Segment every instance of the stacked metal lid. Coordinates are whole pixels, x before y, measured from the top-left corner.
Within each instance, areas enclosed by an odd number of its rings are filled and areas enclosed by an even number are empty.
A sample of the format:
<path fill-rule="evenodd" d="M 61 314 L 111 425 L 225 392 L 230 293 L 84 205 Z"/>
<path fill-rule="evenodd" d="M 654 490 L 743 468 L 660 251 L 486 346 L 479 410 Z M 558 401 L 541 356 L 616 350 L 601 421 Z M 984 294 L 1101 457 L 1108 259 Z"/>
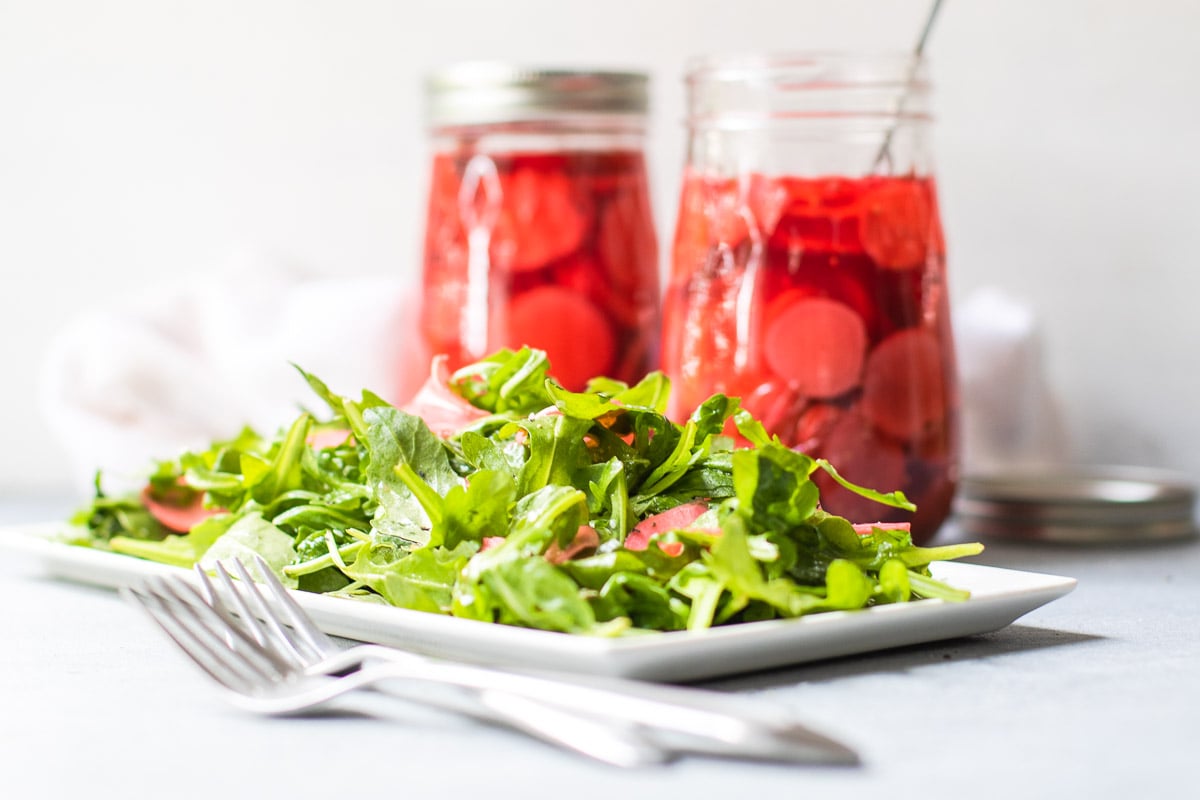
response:
<path fill-rule="evenodd" d="M 1028 471 L 973 476 L 963 480 L 955 507 L 956 519 L 963 532 L 977 538 L 993 537 L 1071 543 L 1123 543 L 1184 538 L 1195 535 L 1196 486 L 1184 475 L 1155 469 L 1127 467 L 1097 467 Z"/>

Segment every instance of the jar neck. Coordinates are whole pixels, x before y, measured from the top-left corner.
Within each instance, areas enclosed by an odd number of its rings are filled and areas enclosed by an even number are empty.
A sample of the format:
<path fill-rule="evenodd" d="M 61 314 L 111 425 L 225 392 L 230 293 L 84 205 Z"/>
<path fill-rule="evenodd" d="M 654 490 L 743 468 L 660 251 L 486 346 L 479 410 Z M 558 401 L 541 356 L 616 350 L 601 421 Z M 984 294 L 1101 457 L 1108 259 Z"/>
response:
<path fill-rule="evenodd" d="M 687 75 L 689 144 L 687 161 L 693 169 L 720 174 L 738 174 L 752 171 L 785 175 L 815 175 L 926 174 L 931 171 L 929 89 L 924 61 L 910 56 L 873 56 L 817 55 L 712 59 L 695 62 Z"/>
<path fill-rule="evenodd" d="M 642 151 L 645 144 L 645 118 L 640 116 L 614 115 L 610 116 L 572 115 L 560 118 L 483 124 L 434 127 L 431 132 L 432 145 L 435 151 L 460 150 L 483 153 L 576 151 Z"/>

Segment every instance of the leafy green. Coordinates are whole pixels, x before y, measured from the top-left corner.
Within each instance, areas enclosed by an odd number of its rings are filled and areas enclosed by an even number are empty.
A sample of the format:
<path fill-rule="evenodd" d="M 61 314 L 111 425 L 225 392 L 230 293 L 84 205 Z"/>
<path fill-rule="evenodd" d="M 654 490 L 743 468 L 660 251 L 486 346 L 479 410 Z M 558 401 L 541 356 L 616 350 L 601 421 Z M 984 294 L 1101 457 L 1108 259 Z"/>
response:
<path fill-rule="evenodd" d="M 545 353 L 527 348 L 496 353 L 453 373 L 447 387 L 481 410 L 456 434 L 442 439 L 419 417 L 364 391 L 358 401 L 335 394 L 320 378 L 296 369 L 329 411 L 327 419 L 306 411 L 271 437 L 246 428 L 232 438 L 154 465 L 144 493 L 115 497 L 103 493 L 98 475 L 95 500 L 74 516 L 78 544 L 184 567 L 258 555 L 290 586 L 478 620 L 600 636 L 652 630 L 680 630 L 931 598 L 959 601 L 968 595 L 930 577 L 929 563 L 977 554 L 979 544 L 915 547 L 906 529 L 859 526 L 822 510 L 814 473 L 822 469 L 843 487 L 884 505 L 913 510 L 903 493 L 882 493 L 847 482 L 831 464 L 785 447 L 732 398 L 714 394 L 679 425 L 666 416 L 670 381 L 656 372 L 633 386 L 606 378 L 593 378 L 585 392 L 570 392 L 555 383 Z M 198 515 L 189 532 L 176 534 L 156 518 L 156 505 L 143 503 L 143 495 Z"/>
<path fill-rule="evenodd" d="M 544 352 L 527 347 L 515 352 L 503 350 L 476 363 L 459 369 L 450 378 L 450 386 L 476 407 L 497 414 L 529 415 L 552 405 L 546 386 L 549 362 Z"/>
<path fill-rule="evenodd" d="M 206 569 L 214 567 L 218 560 L 240 560 L 251 566 L 255 556 L 261 557 L 273 571 L 282 576 L 286 582 L 294 585 L 295 581 L 283 573 L 283 568 L 294 560 L 296 554 L 293 539 L 256 513 L 248 513 L 235 520 L 206 550 L 199 562 Z"/>
<path fill-rule="evenodd" d="M 413 486 L 424 486 L 441 496 L 462 482 L 451 466 L 447 450 L 441 441 L 420 418 L 391 407 L 371 407 L 363 415 L 366 425 L 366 444 L 371 455 L 366 478 L 378 504 L 372 526 L 386 533 L 416 543 L 427 542 L 432 522 L 427 511 L 413 490 Z M 404 475 L 403 469 L 408 468 L 412 474 Z"/>
<path fill-rule="evenodd" d="M 234 516 L 223 514 L 207 518 L 185 535 L 166 536 L 158 540 L 121 536 L 113 536 L 109 542 L 111 549 L 115 552 L 182 567 L 189 567 L 203 558 L 215 541 L 227 533 L 235 521 Z"/>

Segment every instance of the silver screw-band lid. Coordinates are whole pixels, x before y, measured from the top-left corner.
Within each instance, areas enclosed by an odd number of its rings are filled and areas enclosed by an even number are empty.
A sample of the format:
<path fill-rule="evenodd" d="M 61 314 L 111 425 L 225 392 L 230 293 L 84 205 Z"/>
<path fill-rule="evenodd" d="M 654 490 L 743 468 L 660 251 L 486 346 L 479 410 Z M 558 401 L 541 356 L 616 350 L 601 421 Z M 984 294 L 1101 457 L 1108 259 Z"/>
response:
<path fill-rule="evenodd" d="M 441 127 L 559 119 L 575 115 L 645 116 L 648 104 L 648 75 L 639 72 L 548 69 L 537 69 L 501 62 L 467 62 L 440 69 L 429 75 L 426 84 L 429 122 L 432 127 Z"/>

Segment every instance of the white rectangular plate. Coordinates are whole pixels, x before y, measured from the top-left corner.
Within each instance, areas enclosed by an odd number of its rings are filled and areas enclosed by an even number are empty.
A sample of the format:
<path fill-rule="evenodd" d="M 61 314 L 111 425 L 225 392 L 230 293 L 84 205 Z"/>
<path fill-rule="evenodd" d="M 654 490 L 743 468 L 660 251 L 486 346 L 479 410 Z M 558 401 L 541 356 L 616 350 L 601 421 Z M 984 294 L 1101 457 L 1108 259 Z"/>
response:
<path fill-rule="evenodd" d="M 1072 578 L 953 562 L 932 564 L 934 577 L 971 592 L 971 600 L 958 603 L 930 600 L 875 607 L 859 611 L 822 613 L 796 619 L 747 623 L 694 632 L 671 632 L 612 639 L 563 634 L 467 620 L 358 601 L 294 591 L 294 595 L 322 629 L 331 634 L 445 657 L 501 666 L 523 667 L 664 681 L 690 681 L 996 631 L 1025 614 L 1070 592 L 1077 582 Z M 52 576 L 112 588 L 134 584 L 150 575 L 189 574 L 183 570 L 127 556 L 55 542 L 61 524 L 0 528 L 0 548 L 19 550 L 35 556 Z"/>

